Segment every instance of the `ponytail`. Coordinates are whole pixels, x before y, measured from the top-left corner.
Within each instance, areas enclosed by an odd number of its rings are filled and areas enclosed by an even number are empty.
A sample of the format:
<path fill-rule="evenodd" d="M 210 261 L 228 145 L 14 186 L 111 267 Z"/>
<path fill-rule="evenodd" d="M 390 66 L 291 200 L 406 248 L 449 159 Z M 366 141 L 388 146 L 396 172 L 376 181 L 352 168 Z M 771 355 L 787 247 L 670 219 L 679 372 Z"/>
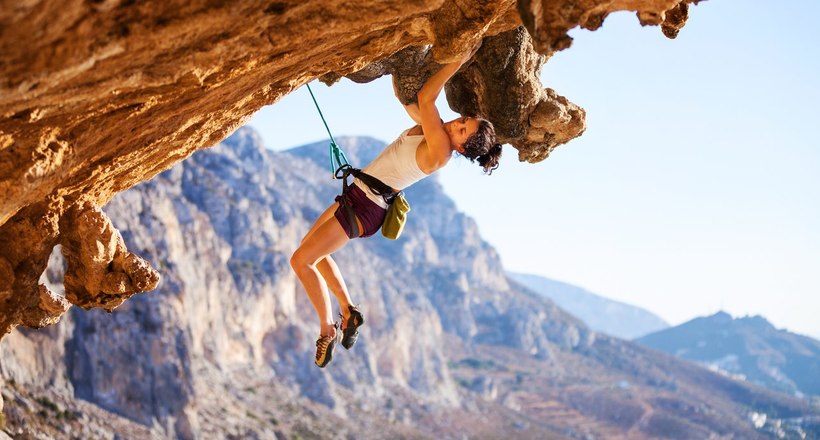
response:
<path fill-rule="evenodd" d="M 479 164 L 484 170 L 484 174 L 491 175 L 493 171 L 499 167 L 499 162 L 501 157 L 502 151 L 502 144 L 494 144 L 490 149 L 488 153 L 482 155 L 477 158 Z"/>
<path fill-rule="evenodd" d="M 472 161 L 478 160 L 479 165 L 483 168 L 485 174 L 491 175 L 494 170 L 498 168 L 502 150 L 501 144 L 496 143 L 496 137 L 493 125 L 488 121 L 480 118 L 477 131 L 466 140 L 463 145 L 463 155 Z"/>

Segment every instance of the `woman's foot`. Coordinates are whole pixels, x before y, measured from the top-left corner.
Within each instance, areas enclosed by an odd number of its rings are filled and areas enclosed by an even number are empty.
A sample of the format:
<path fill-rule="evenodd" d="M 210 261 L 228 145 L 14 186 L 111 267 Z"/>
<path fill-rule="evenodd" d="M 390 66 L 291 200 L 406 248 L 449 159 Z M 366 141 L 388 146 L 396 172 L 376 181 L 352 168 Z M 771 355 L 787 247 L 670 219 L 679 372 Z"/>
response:
<path fill-rule="evenodd" d="M 344 348 L 349 349 L 354 345 L 358 337 L 358 329 L 364 322 L 363 316 L 356 306 L 348 305 L 349 314 L 347 318 L 342 316 L 343 337 L 341 341 Z"/>
<path fill-rule="evenodd" d="M 342 332 L 339 329 L 339 322 L 334 325 L 334 331 L 333 335 L 321 336 L 317 339 L 316 344 L 315 364 L 320 368 L 324 368 L 332 359 L 332 355 L 336 344 L 340 341 Z"/>

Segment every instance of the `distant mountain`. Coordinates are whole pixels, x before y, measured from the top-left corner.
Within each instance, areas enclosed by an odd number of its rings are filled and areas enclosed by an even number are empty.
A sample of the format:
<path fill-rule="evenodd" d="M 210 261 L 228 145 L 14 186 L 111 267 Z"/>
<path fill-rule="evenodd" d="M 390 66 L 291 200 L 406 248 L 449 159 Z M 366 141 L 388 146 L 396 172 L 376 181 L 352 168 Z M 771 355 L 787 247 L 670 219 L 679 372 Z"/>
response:
<path fill-rule="evenodd" d="M 313 358 L 318 328 L 317 316 L 287 261 L 305 232 L 340 190 L 340 182 L 329 179 L 327 141 L 280 153 L 264 149 L 255 131 L 242 128 L 217 146 L 201 151 L 150 181 L 117 195 L 105 209 L 130 249 L 148 259 L 163 275 L 156 291 L 134 296 L 113 312 L 72 308 L 58 324 L 41 331 L 18 329 L 0 343 L 0 395 L 5 427 L 0 422 L 0 438 L 238 438 L 247 439 L 300 438 L 422 439 L 499 438 L 533 439 L 626 438 L 765 438 L 776 430 L 820 432 L 820 410 L 799 399 L 732 379 L 649 348 L 593 331 L 545 297 L 508 280 L 497 252 L 481 237 L 475 221 L 459 211 L 433 175 L 406 191 L 413 209 L 402 237 L 394 242 L 379 236 L 353 242 L 333 255 L 367 320 L 356 346 L 350 351 L 339 349 L 328 369 L 315 368 Z M 353 164 L 364 165 L 385 145 L 368 138 L 337 138 Z M 63 269 L 56 254 L 43 282 L 59 285 Z M 752 422 L 752 414 L 765 414 L 765 424 Z"/>
<path fill-rule="evenodd" d="M 654 333 L 636 340 L 640 344 L 706 365 L 710 368 L 777 390 L 797 395 L 820 396 L 820 341 L 804 336 L 777 329 L 761 316 L 744 317 L 734 319 L 724 311 L 711 316 L 697 318 L 675 327 Z"/>
<path fill-rule="evenodd" d="M 641 308 L 605 298 L 573 285 L 530 274 L 507 272 L 509 277 L 535 292 L 545 296 L 554 301 L 557 305 L 583 321 L 594 330 L 629 340 L 657 331 L 668 328 L 669 324 L 659 317 L 646 310 Z"/>

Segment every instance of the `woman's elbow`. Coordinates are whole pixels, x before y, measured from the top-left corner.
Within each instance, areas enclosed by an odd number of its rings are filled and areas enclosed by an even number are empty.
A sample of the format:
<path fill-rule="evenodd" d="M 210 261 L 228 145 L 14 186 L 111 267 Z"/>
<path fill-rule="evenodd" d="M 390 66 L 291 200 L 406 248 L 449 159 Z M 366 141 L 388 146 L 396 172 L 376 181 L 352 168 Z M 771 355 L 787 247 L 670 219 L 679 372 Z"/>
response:
<path fill-rule="evenodd" d="M 436 96 L 431 95 L 431 93 L 422 88 L 417 94 L 416 98 L 419 105 L 421 108 L 422 103 L 426 103 L 435 102 L 435 100 Z"/>

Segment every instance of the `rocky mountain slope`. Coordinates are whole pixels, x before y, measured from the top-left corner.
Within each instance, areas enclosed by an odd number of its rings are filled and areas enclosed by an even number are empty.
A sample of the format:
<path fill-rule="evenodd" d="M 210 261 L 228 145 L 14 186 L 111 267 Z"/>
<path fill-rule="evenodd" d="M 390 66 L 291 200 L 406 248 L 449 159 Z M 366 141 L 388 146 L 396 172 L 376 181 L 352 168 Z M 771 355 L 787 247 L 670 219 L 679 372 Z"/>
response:
<path fill-rule="evenodd" d="M 515 281 L 552 300 L 560 307 L 580 319 L 593 330 L 629 340 L 670 327 L 667 323 L 659 317 L 644 309 L 602 297 L 577 286 L 552 280 L 537 275 L 508 272 L 508 276 Z"/>
<path fill-rule="evenodd" d="M 159 177 L 115 197 L 105 210 L 122 228 L 122 240 L 163 272 L 157 291 L 137 295 L 111 313 L 72 307 L 59 324 L 44 331 L 15 331 L 0 343 L 5 432 L 16 437 L 92 437 L 165 438 L 502 438 L 708 438 L 713 435 L 763 439 L 777 428 L 796 435 L 816 429 L 812 418 L 820 412 L 804 401 L 733 380 L 653 350 L 595 333 L 547 299 L 509 283 L 495 250 L 482 240 L 473 221 L 455 209 L 433 176 L 407 191 L 413 210 L 404 237 L 394 242 L 378 237 L 354 242 L 336 255 L 353 296 L 368 316 L 360 341 L 351 351 L 341 350 L 325 371 L 311 363 L 318 328 L 314 311 L 287 264 L 290 254 L 310 225 L 340 189 L 326 168 L 327 144 L 321 143 L 281 154 L 263 149 L 255 132 L 243 128 L 215 148 L 201 152 Z M 339 139 L 354 164 L 366 163 L 384 144 L 369 139 Z M 65 268 L 57 252 L 42 282 L 59 295 Z M 753 413 L 766 414 L 767 423 L 756 428 L 750 418 Z"/>
<path fill-rule="evenodd" d="M 127 0 L 3 2 L 0 8 L 0 220 L 0 339 L 18 324 L 36 328 L 55 323 L 70 305 L 111 310 L 136 293 L 153 290 L 158 276 L 144 258 L 127 250 L 110 220 L 100 209 L 116 194 L 167 169 L 199 149 L 216 144 L 260 109 L 317 77 L 330 84 L 346 74 L 357 81 L 369 81 L 386 73 L 396 77 L 402 99 L 412 99 L 424 79 L 442 63 L 452 61 L 483 41 L 483 46 L 447 87 L 448 100 L 456 111 L 481 114 L 495 123 L 501 141 L 519 148 L 519 159 L 534 162 L 545 159 L 554 148 L 580 135 L 586 127 L 584 110 L 540 83 L 539 69 L 555 52 L 571 46 L 570 28 L 599 29 L 610 12 L 633 10 L 642 25 L 658 25 L 666 36 L 674 38 L 687 20 L 689 6 L 699 0 L 640 0 L 628 2 L 514 0 L 387 2 L 376 0 L 301 0 L 251 1 L 168 0 L 156 3 Z M 67 261 L 67 295 L 58 295 L 38 281 L 53 247 L 60 244 Z"/>
<path fill-rule="evenodd" d="M 813 396 L 820 401 L 820 341 L 808 337 L 777 329 L 762 316 L 735 318 L 723 311 L 711 316 L 697 318 L 675 327 L 650 334 L 636 340 L 640 344 L 706 365 L 710 368 L 777 390 L 800 396 Z"/>

